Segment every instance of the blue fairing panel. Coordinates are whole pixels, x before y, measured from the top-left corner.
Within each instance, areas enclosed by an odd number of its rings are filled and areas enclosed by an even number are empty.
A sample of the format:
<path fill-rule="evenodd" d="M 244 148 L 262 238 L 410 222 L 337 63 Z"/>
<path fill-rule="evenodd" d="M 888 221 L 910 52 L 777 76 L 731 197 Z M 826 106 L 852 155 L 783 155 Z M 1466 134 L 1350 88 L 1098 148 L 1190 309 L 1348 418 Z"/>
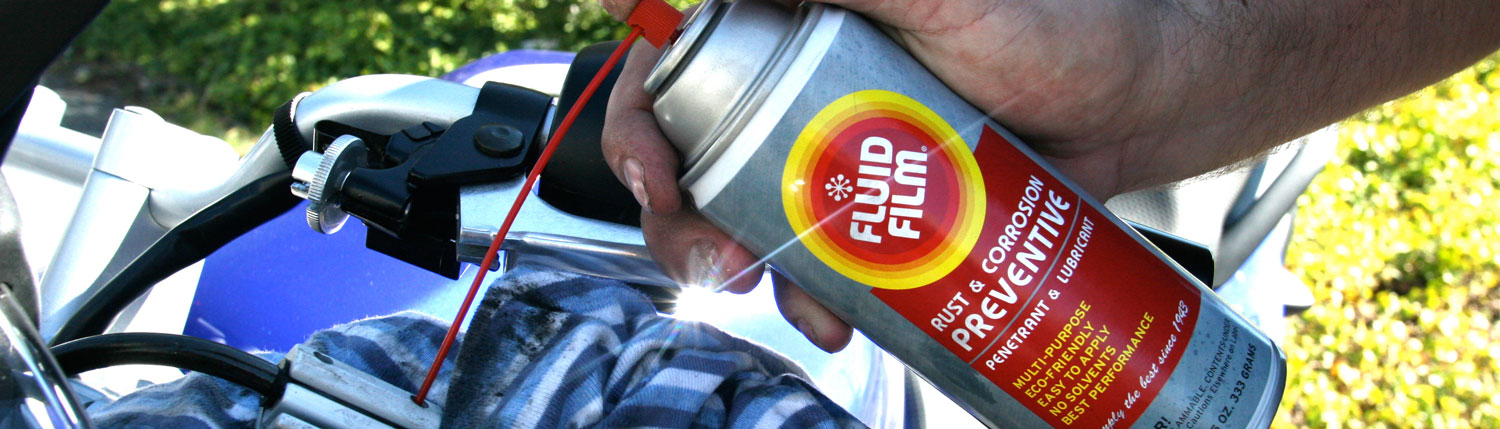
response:
<path fill-rule="evenodd" d="M 411 309 L 442 318 L 452 318 L 475 272 L 470 265 L 460 279 L 455 281 L 402 262 L 364 247 L 366 227 L 354 218 L 337 233 L 326 236 L 310 230 L 305 221 L 305 203 L 231 242 L 206 259 L 184 334 L 223 342 L 241 349 L 286 350 L 305 339 L 312 332 L 354 320 Z"/>

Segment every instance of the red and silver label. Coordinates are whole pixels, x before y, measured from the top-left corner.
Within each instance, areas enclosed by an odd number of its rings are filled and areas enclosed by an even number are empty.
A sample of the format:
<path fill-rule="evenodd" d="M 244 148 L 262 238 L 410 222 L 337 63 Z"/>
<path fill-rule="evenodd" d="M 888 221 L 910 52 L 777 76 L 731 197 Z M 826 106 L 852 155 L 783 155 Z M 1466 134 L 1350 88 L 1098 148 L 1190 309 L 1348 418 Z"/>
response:
<path fill-rule="evenodd" d="M 1127 426 L 1138 418 L 1175 368 L 1195 324 L 1200 300 L 1198 289 L 987 126 L 973 152 L 953 128 L 920 102 L 893 92 L 868 89 L 840 97 L 812 118 L 791 150 L 783 177 L 783 204 L 793 231 L 803 231 L 801 242 L 824 263 L 845 276 L 872 287 L 869 291 L 1046 421 L 1054 425 Z"/>

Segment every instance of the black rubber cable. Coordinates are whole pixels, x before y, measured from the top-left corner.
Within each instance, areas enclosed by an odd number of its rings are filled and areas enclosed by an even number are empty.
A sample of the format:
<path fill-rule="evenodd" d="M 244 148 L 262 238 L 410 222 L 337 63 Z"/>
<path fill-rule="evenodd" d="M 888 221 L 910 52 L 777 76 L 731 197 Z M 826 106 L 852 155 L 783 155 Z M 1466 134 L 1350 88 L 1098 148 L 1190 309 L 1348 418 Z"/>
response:
<path fill-rule="evenodd" d="M 116 333 L 83 338 L 52 347 L 51 352 L 64 373 L 71 376 L 87 371 L 119 365 L 142 364 L 170 366 L 214 376 L 245 387 L 266 397 L 279 396 L 284 388 L 283 381 L 278 380 L 279 368 L 273 363 L 226 345 L 190 336 L 154 333 Z"/>
<path fill-rule="evenodd" d="M 77 313 L 63 324 L 49 343 L 54 345 L 92 335 L 102 334 L 119 312 L 161 280 L 185 267 L 202 259 L 234 239 L 295 207 L 301 200 L 288 191 L 293 180 L 287 172 L 277 172 L 249 183 L 195 214 L 160 238 L 81 305 Z"/>

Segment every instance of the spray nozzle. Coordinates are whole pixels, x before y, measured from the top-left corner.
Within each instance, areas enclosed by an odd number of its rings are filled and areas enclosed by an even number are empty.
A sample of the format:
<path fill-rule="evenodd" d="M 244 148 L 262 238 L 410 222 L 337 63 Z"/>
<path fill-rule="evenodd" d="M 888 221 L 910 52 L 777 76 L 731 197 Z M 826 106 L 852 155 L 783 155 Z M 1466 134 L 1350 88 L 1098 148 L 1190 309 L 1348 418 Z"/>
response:
<path fill-rule="evenodd" d="M 663 0 L 640 0 L 628 16 L 625 24 L 641 29 L 643 38 L 659 49 L 675 38 L 678 31 L 678 27 L 685 15 Z"/>

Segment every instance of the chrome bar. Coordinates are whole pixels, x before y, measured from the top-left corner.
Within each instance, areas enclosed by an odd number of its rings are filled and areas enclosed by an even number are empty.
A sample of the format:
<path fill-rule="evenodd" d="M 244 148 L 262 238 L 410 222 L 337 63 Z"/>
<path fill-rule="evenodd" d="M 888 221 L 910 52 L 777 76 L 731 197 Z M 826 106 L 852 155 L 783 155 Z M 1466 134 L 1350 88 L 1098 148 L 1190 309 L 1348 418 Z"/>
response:
<path fill-rule="evenodd" d="M 529 198 L 518 215 L 510 234 L 501 245 L 507 256 L 505 267 L 517 264 L 532 264 L 640 284 L 673 287 L 678 285 L 664 274 L 651 258 L 638 228 L 580 217 L 558 210 L 539 198 Z M 460 191 L 458 247 L 459 261 L 479 264 L 525 179 L 517 178 L 505 182 L 464 187 Z"/>

